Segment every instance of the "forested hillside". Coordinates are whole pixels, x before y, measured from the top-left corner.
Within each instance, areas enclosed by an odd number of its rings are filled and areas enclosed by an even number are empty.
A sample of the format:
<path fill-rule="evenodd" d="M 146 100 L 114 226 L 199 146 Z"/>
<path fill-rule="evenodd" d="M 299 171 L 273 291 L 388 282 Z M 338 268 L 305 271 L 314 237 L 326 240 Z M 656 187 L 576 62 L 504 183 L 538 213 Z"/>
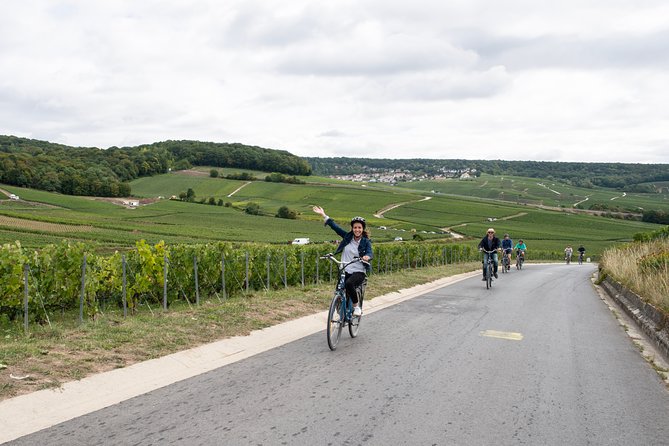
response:
<path fill-rule="evenodd" d="M 447 160 L 425 159 L 379 159 L 357 158 L 305 158 L 311 165 L 316 175 L 347 175 L 382 170 L 408 170 L 415 174 L 437 175 L 449 171 L 465 171 L 495 175 L 511 175 L 549 179 L 559 179 L 576 186 L 589 188 L 594 186 L 614 188 L 630 192 L 655 192 L 653 186 L 645 183 L 669 180 L 669 164 L 594 163 L 572 162 L 511 161 L 497 160 L 471 160 L 453 159 Z"/>
<path fill-rule="evenodd" d="M 127 182 L 137 178 L 166 172 L 170 169 L 184 169 L 200 165 L 237 168 L 278 172 L 293 175 L 310 175 L 311 168 L 306 161 L 287 152 L 237 144 L 190 141 L 167 141 L 133 147 L 114 147 L 104 150 L 93 147 L 73 147 L 31 139 L 0 135 L 0 183 L 74 195 L 107 196 L 128 196 L 132 192 Z"/>

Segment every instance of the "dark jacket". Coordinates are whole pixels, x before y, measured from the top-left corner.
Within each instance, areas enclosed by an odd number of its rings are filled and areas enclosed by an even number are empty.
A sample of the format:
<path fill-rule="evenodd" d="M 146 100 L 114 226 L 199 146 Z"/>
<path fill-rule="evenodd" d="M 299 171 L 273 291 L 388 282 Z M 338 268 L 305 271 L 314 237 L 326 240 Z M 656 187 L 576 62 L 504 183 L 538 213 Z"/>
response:
<path fill-rule="evenodd" d="M 479 242 L 478 248 L 482 248 L 487 251 L 491 251 L 496 250 L 500 248 L 500 240 L 497 236 L 493 236 L 492 240 L 487 239 L 489 238 L 486 236 L 488 235 L 484 236 L 480 243 Z"/>
<path fill-rule="evenodd" d="M 342 252 L 345 246 L 350 243 L 354 236 L 352 231 L 347 231 L 336 224 L 332 218 L 328 218 L 325 223 L 325 225 L 330 226 L 342 239 L 335 253 L 336 254 Z M 363 235 L 363 236 L 360 240 L 358 250 L 358 256 L 361 257 L 367 255 L 371 260 L 373 256 L 371 240 Z M 370 265 L 364 264 L 368 273 L 370 269 Z"/>

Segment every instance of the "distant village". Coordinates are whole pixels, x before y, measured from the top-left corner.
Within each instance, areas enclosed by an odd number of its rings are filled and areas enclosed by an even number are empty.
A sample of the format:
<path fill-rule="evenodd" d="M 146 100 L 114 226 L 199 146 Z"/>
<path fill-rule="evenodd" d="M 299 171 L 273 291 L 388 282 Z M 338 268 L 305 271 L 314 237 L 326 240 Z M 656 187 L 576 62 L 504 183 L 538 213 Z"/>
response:
<path fill-rule="evenodd" d="M 412 182 L 429 180 L 450 179 L 455 179 L 466 180 L 475 178 L 478 174 L 476 169 L 449 169 L 443 168 L 434 174 L 422 173 L 418 174 L 406 169 L 391 169 L 371 168 L 363 166 L 364 172 L 355 174 L 341 175 L 331 175 L 328 177 L 332 178 L 357 182 L 380 183 L 384 183 L 395 184 L 399 182 Z"/>

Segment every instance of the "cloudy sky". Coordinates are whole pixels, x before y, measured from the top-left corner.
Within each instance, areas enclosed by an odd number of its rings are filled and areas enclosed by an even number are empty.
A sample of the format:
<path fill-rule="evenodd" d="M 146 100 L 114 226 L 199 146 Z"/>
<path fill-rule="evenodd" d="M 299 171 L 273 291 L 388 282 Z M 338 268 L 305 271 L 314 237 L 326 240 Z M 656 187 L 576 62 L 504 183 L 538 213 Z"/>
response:
<path fill-rule="evenodd" d="M 191 0 L 187 1 L 73 0 L 4 0 L 0 6 L 0 133 L 80 146 L 129 146 L 171 139 L 234 142 L 286 150 L 301 156 L 343 156 L 385 158 L 443 158 L 669 163 L 669 4 L 664 0 L 524 0 L 504 2 L 489 0 L 310 0 Z"/>

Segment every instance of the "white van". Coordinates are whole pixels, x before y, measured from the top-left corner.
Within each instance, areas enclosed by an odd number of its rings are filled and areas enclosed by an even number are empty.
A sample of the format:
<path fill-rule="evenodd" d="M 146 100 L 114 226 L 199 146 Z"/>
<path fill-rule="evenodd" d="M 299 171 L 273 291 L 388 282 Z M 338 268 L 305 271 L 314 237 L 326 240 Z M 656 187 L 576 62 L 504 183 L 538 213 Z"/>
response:
<path fill-rule="evenodd" d="M 292 242 L 293 245 L 305 245 L 310 243 L 310 239 L 308 238 L 295 238 Z"/>

